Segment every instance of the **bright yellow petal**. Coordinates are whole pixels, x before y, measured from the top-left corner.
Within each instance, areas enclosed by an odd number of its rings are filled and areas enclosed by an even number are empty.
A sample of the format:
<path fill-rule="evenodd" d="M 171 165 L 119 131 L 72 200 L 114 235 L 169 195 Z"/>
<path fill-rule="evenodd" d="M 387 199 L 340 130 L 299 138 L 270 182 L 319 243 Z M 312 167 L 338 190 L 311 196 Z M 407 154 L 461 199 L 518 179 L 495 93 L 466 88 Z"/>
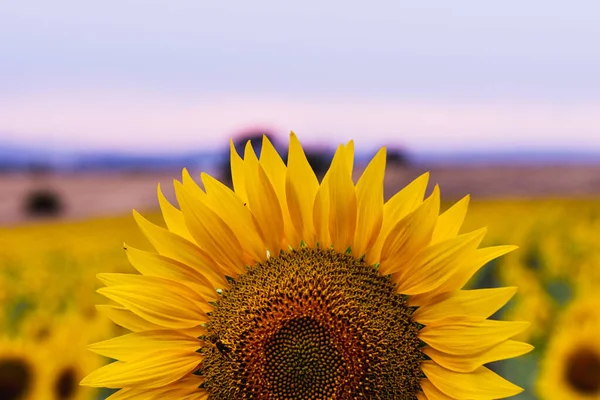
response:
<path fill-rule="evenodd" d="M 389 234 L 385 242 L 381 252 L 381 261 L 380 270 L 381 274 L 386 274 L 410 268 L 408 262 L 414 257 L 429 243 L 437 218 L 439 212 L 440 200 L 439 190 L 437 185 L 431 196 L 418 208 L 399 221 Z"/>
<path fill-rule="evenodd" d="M 443 294 L 435 298 L 429 303 L 418 308 L 413 314 L 413 319 L 424 325 L 428 325 L 433 324 L 437 321 L 448 318 L 465 317 L 469 319 L 478 319 L 482 320 L 489 317 L 503 306 L 513 297 L 517 290 L 517 287 L 502 287 L 498 288 L 468 290 L 464 290 Z"/>
<path fill-rule="evenodd" d="M 422 349 L 423 353 L 429 357 L 438 364 L 447 369 L 458 372 L 471 372 L 483 365 L 492 362 L 516 357 L 530 352 L 534 347 L 529 344 L 512 340 L 507 340 L 483 352 L 470 355 L 453 355 L 445 353 L 427 346 Z"/>
<path fill-rule="evenodd" d="M 125 245 L 126 254 L 132 266 L 141 273 L 148 276 L 161 277 L 177 281 L 182 283 L 196 291 L 205 299 L 209 301 L 215 301 L 217 298 L 217 294 L 209 279 L 204 276 L 199 272 L 184 264 L 158 254 L 142 251 Z"/>
<path fill-rule="evenodd" d="M 170 231 L 194 243 L 194 240 L 187 228 L 183 215 L 180 210 L 173 206 L 166 198 L 162 192 L 160 185 L 159 183 L 157 189 L 159 202 L 162 214 L 169 231 Z"/>
<path fill-rule="evenodd" d="M 386 151 L 383 147 L 375 156 L 368 165 L 358 182 L 356 188 L 358 211 L 356 231 L 352 251 L 355 257 L 362 257 L 374 243 L 378 235 L 381 228 L 383 216 L 384 194 L 383 186 L 386 163 Z"/>
<path fill-rule="evenodd" d="M 164 328 L 159 325 L 152 323 L 133 313 L 129 310 L 123 307 L 108 305 L 97 305 L 96 308 L 99 312 L 107 317 L 116 324 L 125 328 L 133 332 L 137 332 L 149 330 L 159 330 Z"/>
<path fill-rule="evenodd" d="M 352 179 L 351 172 L 348 167 L 347 162 L 344 158 L 345 153 L 339 153 L 338 157 L 334 157 L 330 170 L 329 185 L 329 202 L 330 206 L 329 217 L 329 226 L 330 238 L 335 250 L 341 253 L 345 252 L 347 248 L 353 244 L 357 218 L 357 201 L 355 188 Z"/>
<path fill-rule="evenodd" d="M 89 345 L 88 348 L 95 353 L 120 361 L 131 361 L 139 357 L 143 354 L 153 353 L 157 351 L 180 350 L 185 350 L 188 352 L 194 352 L 202 346 L 202 342 L 196 338 L 182 333 L 178 331 L 168 330 L 157 330 L 132 333 Z"/>
<path fill-rule="evenodd" d="M 284 227 L 284 231 L 287 242 L 296 245 L 298 244 L 300 240 L 291 219 L 290 213 L 287 207 L 286 190 L 286 183 L 287 167 L 266 135 L 263 137 L 260 160 L 259 161 L 263 168 L 276 194 L 280 204 L 282 213 Z"/>
<path fill-rule="evenodd" d="M 175 290 L 170 290 L 170 286 L 152 285 L 147 285 L 143 286 L 138 285 L 116 286 L 106 287 L 98 289 L 98 292 L 132 311 L 132 312 L 154 324 L 171 329 L 183 329 L 196 327 L 209 319 L 197 303 Z"/>
<path fill-rule="evenodd" d="M 433 385 L 430 381 L 426 379 L 421 379 L 421 387 L 425 395 L 427 400 L 454 400 L 454 398 L 447 395 L 442 392 Z"/>
<path fill-rule="evenodd" d="M 315 246 L 315 231 L 313 219 L 313 208 L 316 194 L 319 188 L 319 183 L 315 174 L 309 163 L 301 146 L 293 131 L 290 135 L 290 141 L 288 155 L 288 165 L 286 177 L 286 197 L 291 219 L 300 238 L 306 242 L 309 246 Z"/>
<path fill-rule="evenodd" d="M 455 274 L 450 277 L 449 279 L 433 292 L 431 294 L 432 296 L 445 292 L 459 290 L 466 284 L 479 269 L 491 261 L 499 257 L 517 249 L 517 246 L 507 245 L 503 245 L 477 249 L 473 254 L 470 259 L 465 261 L 461 267 L 457 269 Z"/>
<path fill-rule="evenodd" d="M 279 250 L 285 248 L 284 243 L 284 226 L 281 206 L 273 187 L 270 182 L 261 165 L 257 164 L 254 168 L 246 171 L 247 177 L 247 185 L 248 205 L 254 216 L 264 235 L 267 249 L 274 254 L 278 254 Z"/>
<path fill-rule="evenodd" d="M 449 322 L 447 325 L 423 328 L 419 333 L 419 338 L 433 348 L 442 352 L 455 355 L 475 354 L 485 351 L 498 344 L 522 332 L 530 326 L 529 322 L 485 320 L 476 322 L 457 321 L 453 323 Z"/>
<path fill-rule="evenodd" d="M 461 227 L 467 212 L 470 196 L 467 195 L 462 199 L 440 215 L 433 233 L 431 243 L 433 244 L 455 237 L 458 233 Z"/>
<path fill-rule="evenodd" d="M 205 201 L 208 206 L 231 228 L 245 253 L 245 258 L 249 265 L 257 261 L 263 260 L 266 248 L 261 230 L 248 206 L 232 191 L 226 186 L 212 177 L 203 173 L 201 177 L 203 183 L 207 194 Z"/>
<path fill-rule="evenodd" d="M 175 234 L 150 222 L 134 210 L 134 217 L 140 228 L 159 254 L 175 260 L 187 265 L 198 271 L 209 279 L 215 288 L 222 288 L 226 287 L 227 283 L 224 276 L 214 267 L 216 263 L 202 250 L 198 246 Z"/>
<path fill-rule="evenodd" d="M 516 395 L 522 392 L 522 389 L 502 378 L 485 367 L 481 367 L 470 373 L 461 373 L 450 371 L 430 361 L 425 361 L 422 365 L 423 371 L 431 383 L 444 393 L 458 400 L 483 400 L 500 399 Z"/>
<path fill-rule="evenodd" d="M 188 228 L 199 247 L 208 253 L 221 267 L 223 274 L 235 276 L 246 271 L 241 246 L 231 229 L 220 217 L 205 204 L 203 200 L 196 197 L 185 187 L 180 184 L 176 183 L 175 190 Z"/>
<path fill-rule="evenodd" d="M 230 161 L 232 180 L 233 187 L 236 194 L 242 201 L 243 203 L 247 203 L 246 186 L 246 182 L 245 169 L 244 162 L 237 152 L 234 145 L 232 138 L 230 141 Z"/>
<path fill-rule="evenodd" d="M 423 199 L 428 183 L 429 177 L 429 173 L 425 173 L 412 182 L 393 196 L 384 206 L 382 226 L 378 237 L 374 244 L 367 252 L 366 261 L 371 264 L 379 262 L 382 248 L 389 235 L 391 230 L 397 225 L 397 223 L 419 207 L 423 203 Z"/>
<path fill-rule="evenodd" d="M 197 353 L 184 350 L 164 350 L 148 354 L 144 354 L 140 357 L 127 362 L 118 361 L 103 367 L 93 372 L 81 381 L 81 385 L 97 387 L 118 388 L 126 387 L 147 388 L 157 388 L 174 382 L 196 369 L 202 360 L 202 356 Z"/>
<path fill-rule="evenodd" d="M 399 293 L 410 295 L 414 295 L 428 292 L 440 286 L 444 282 L 456 271 L 463 259 L 468 259 L 480 243 L 485 233 L 485 228 L 453 238 L 429 247 L 424 250 L 408 263 L 409 265 L 398 271 L 391 270 L 392 275 L 392 281 L 397 284 Z M 398 266 L 403 266 L 400 262 Z"/>

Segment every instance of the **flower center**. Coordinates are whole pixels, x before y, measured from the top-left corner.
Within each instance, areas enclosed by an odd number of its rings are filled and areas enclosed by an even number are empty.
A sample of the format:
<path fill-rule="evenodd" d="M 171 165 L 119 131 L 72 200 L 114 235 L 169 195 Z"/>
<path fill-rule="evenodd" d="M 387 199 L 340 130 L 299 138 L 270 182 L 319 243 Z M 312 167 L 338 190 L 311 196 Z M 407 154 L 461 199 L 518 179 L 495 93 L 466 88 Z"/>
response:
<path fill-rule="evenodd" d="M 30 368 L 24 361 L 17 359 L 2 359 L 0 362 L 0 399 L 10 400 L 14 400 L 22 398 L 28 390 L 32 376 Z"/>
<path fill-rule="evenodd" d="M 422 354 L 418 337 L 419 325 L 412 320 L 413 309 L 407 305 L 404 296 L 397 294 L 389 278 L 380 275 L 377 269 L 347 254 L 341 254 L 331 250 L 303 248 L 284 252 L 250 268 L 224 291 L 209 319 L 204 349 L 205 358 L 197 373 L 205 377 L 204 387 L 210 394 L 210 399 L 321 399 L 392 398 L 415 399 L 420 387 Z"/>
<path fill-rule="evenodd" d="M 66 367 L 68 368 L 63 369 L 56 379 L 54 387 L 54 391 L 57 398 L 62 399 L 69 399 L 73 397 L 75 393 L 78 386 L 77 375 L 74 369 L 70 367 Z"/>
<path fill-rule="evenodd" d="M 568 358 L 565 373 L 566 380 L 574 390 L 582 394 L 588 395 L 592 395 L 600 393 L 600 356 L 592 351 L 584 349 L 580 349 L 574 353 Z"/>

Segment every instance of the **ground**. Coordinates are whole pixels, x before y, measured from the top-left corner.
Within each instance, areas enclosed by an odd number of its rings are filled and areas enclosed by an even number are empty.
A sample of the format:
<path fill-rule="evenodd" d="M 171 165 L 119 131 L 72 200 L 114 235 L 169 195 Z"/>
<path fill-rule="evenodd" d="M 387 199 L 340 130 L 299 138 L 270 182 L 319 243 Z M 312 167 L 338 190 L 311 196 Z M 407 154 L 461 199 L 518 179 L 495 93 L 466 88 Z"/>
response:
<path fill-rule="evenodd" d="M 85 173 L 30 175 L 20 173 L 0 174 L 0 227 L 32 222 L 33 218 L 27 216 L 23 208 L 25 197 L 35 189 L 48 189 L 57 193 L 65 204 L 64 211 L 60 216 L 69 219 L 78 219 L 96 216 L 109 216 L 129 213 L 131 209 L 148 210 L 157 208 L 156 185 L 159 181 L 167 197 L 174 201 L 172 179 L 180 177 L 180 171 L 164 172 L 106 173 Z M 443 200 L 454 200 L 470 193 L 474 199 L 493 198 L 506 198 L 600 196 L 600 165 L 578 166 L 451 166 L 434 165 L 414 167 L 388 166 L 386 177 L 386 197 L 390 196 L 424 171 L 431 171 L 430 190 L 433 183 L 439 183 Z M 191 176 L 198 177 L 199 172 L 193 171 Z M 358 167 L 356 173 L 358 178 L 362 168 Z"/>

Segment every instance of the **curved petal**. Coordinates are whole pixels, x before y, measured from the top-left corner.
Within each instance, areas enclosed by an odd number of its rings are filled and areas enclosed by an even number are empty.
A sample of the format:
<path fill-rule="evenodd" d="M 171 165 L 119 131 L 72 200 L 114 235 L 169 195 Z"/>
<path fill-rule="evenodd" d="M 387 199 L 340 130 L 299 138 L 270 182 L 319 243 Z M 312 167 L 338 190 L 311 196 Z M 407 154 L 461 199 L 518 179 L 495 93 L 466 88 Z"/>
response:
<path fill-rule="evenodd" d="M 418 308 L 413 314 L 413 319 L 421 324 L 426 325 L 434 324 L 437 321 L 448 318 L 465 317 L 471 319 L 486 319 L 503 306 L 513 297 L 517 290 L 515 286 L 489 289 L 463 290 L 442 295 L 444 297 L 438 301 L 434 298 L 431 302 Z"/>
<path fill-rule="evenodd" d="M 383 217 L 384 193 L 383 187 L 386 162 L 386 148 L 381 148 L 368 165 L 358 182 L 356 187 L 356 191 L 358 212 L 355 236 L 352 251 L 355 257 L 361 258 L 375 242 L 381 228 Z"/>
<path fill-rule="evenodd" d="M 484 321 L 474 322 L 457 321 L 444 326 L 426 327 L 419 332 L 420 339 L 435 349 L 448 354 L 457 355 L 474 354 L 482 352 L 522 332 L 530 326 L 529 322 L 485 320 Z"/>
<path fill-rule="evenodd" d="M 339 153 L 339 157 L 334 156 L 331 167 L 329 171 L 329 203 L 330 207 L 329 214 L 329 226 L 330 238 L 335 250 L 341 253 L 345 252 L 347 248 L 353 244 L 357 218 L 357 204 L 356 193 L 350 170 L 345 159 L 345 153 Z"/>
<path fill-rule="evenodd" d="M 442 352 L 431 347 L 427 346 L 422 349 L 423 353 L 429 357 L 438 364 L 449 370 L 466 373 L 471 372 L 483 365 L 492 362 L 516 357 L 530 352 L 534 347 L 529 344 L 512 340 L 507 340 L 483 352 L 470 355 L 453 355 Z"/>
<path fill-rule="evenodd" d="M 430 242 L 432 234 L 439 211 L 440 200 L 439 189 L 436 185 L 431 196 L 417 209 L 398 222 L 390 232 L 383 246 L 381 253 L 380 270 L 381 274 L 386 274 L 400 271 L 401 269 L 408 270 L 410 267 L 408 262 L 420 252 Z"/>
<path fill-rule="evenodd" d="M 158 184 L 157 191 L 160 208 L 168 230 L 194 243 L 194 240 L 187 228 L 182 212 L 170 203 L 166 198 L 162 192 L 160 184 Z"/>
<path fill-rule="evenodd" d="M 382 225 L 378 236 L 372 247 L 368 249 L 366 259 L 369 264 L 373 264 L 380 261 L 382 248 L 389 235 L 391 230 L 404 218 L 422 204 L 429 178 L 429 173 L 425 173 L 417 178 L 412 182 L 393 196 L 393 197 L 384 204 Z"/>
<path fill-rule="evenodd" d="M 214 287 L 224 288 L 227 283 L 225 278 L 222 274 L 214 261 L 202 250 L 198 246 L 175 234 L 150 222 L 134 210 L 134 217 L 140 228 L 159 254 L 175 260 L 192 267 L 210 280 Z"/>
<path fill-rule="evenodd" d="M 300 238 L 306 242 L 309 246 L 315 246 L 315 231 L 313 219 L 313 206 L 315 201 L 315 197 L 319 188 L 319 182 L 305 155 L 303 150 L 294 132 L 290 133 L 290 141 L 288 155 L 288 165 L 286 177 L 286 194 L 287 206 L 289 210 L 291 219 Z"/>
<path fill-rule="evenodd" d="M 198 353 L 184 350 L 169 350 L 145 354 L 140 357 L 127 362 L 117 361 L 103 367 L 93 372 L 81 381 L 80 385 L 97 387 L 118 388 L 128 387 L 143 388 L 158 388 L 174 382 L 196 369 L 202 360 L 202 356 Z"/>
<path fill-rule="evenodd" d="M 480 367 L 471 373 L 461 373 L 450 371 L 430 361 L 425 361 L 422 365 L 423 371 L 431 383 L 437 387 L 440 391 L 453 398 L 460 400 L 481 400 L 500 399 L 516 395 L 524 391 L 517 386 L 511 383 L 484 367 Z"/>
<path fill-rule="evenodd" d="M 180 350 L 184 350 L 188 352 L 194 352 L 201 347 L 202 342 L 196 338 L 174 330 L 156 330 L 152 331 L 136 332 L 89 345 L 88 349 L 100 355 L 121 361 L 130 361 L 140 357 L 144 354 L 152 353 L 157 351 Z"/>
<path fill-rule="evenodd" d="M 427 248 L 410 261 L 410 267 L 401 270 L 392 276 L 392 281 L 396 282 L 398 292 L 407 295 L 414 295 L 428 292 L 438 287 L 450 277 L 457 269 L 463 259 L 468 259 L 473 252 L 478 246 L 485 235 L 486 229 L 485 228 L 450 239 Z M 389 272 L 397 272 L 393 270 Z"/>
<path fill-rule="evenodd" d="M 462 225 L 466 215 L 470 199 L 470 195 L 467 195 L 439 216 L 436 226 L 433 233 L 431 243 L 433 244 L 455 237 L 458 233 Z"/>
<path fill-rule="evenodd" d="M 175 187 L 176 194 L 180 205 L 188 228 L 199 247 L 208 253 L 221 267 L 222 274 L 238 276 L 237 274 L 245 272 L 245 266 L 241 246 L 231 229 L 220 217 L 205 204 L 204 200 L 194 196 L 192 192 L 182 185 L 176 182 Z"/>

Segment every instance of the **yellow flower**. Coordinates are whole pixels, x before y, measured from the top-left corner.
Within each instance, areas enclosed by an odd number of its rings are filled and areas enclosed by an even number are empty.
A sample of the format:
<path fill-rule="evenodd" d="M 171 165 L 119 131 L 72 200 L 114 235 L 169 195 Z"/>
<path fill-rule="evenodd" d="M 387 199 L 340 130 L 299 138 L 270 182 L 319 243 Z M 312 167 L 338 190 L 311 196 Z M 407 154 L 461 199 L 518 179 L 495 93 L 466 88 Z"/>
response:
<path fill-rule="evenodd" d="M 558 400 L 568 399 L 573 400 L 595 400 L 600 398 L 600 343 L 597 339 L 600 335 L 600 297 L 595 296 L 578 299 L 565 311 L 551 338 L 542 362 L 540 376 L 537 382 L 538 392 L 543 399 Z"/>
<path fill-rule="evenodd" d="M 512 297 L 517 288 L 461 290 L 470 277 L 486 263 L 514 249 L 513 245 L 477 249 L 486 229 L 458 235 L 468 204 L 468 196 L 439 216 L 440 196 L 438 187 L 424 200 L 429 175 L 423 175 L 384 203 L 383 185 L 386 154 L 381 148 L 356 184 L 352 180 L 354 153 L 353 142 L 338 147 L 329 170 L 319 184 L 296 137 L 291 135 L 287 166 L 265 137 L 259 159 L 248 142 L 243 160 L 232 147 L 231 163 L 234 192 L 206 174 L 202 174 L 202 190 L 184 169 L 182 182 L 174 182 L 180 210 L 169 204 L 159 189 L 159 200 L 167 229 L 154 225 L 135 212 L 135 218 L 157 253 L 126 247 L 128 258 L 141 275 L 100 274 L 106 286 L 98 291 L 119 304 L 100 307 L 112 320 L 134 332 L 91 346 L 94 352 L 119 360 L 91 373 L 81 384 L 122 389 L 112 398 L 139 397 L 207 399 L 351 399 L 364 398 L 441 399 L 495 399 L 515 395 L 522 390 L 484 367 L 484 363 L 518 356 L 531 350 L 530 345 L 508 339 L 524 331 L 528 323 L 487 320 Z"/>
<path fill-rule="evenodd" d="M 39 400 L 43 400 L 51 398 L 44 390 L 46 379 L 44 372 L 44 360 L 37 352 L 33 351 L 31 344 L 24 340 L 20 339 L 0 339 L 0 399 Z"/>

